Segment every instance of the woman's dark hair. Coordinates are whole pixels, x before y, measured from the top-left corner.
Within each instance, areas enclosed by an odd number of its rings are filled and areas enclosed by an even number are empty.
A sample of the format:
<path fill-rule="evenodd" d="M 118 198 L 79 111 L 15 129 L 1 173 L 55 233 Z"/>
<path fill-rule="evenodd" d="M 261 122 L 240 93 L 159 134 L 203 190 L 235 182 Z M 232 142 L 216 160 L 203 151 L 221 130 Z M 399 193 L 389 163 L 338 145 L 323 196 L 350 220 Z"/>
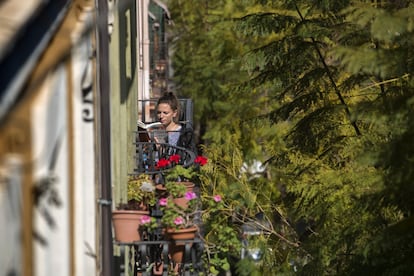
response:
<path fill-rule="evenodd" d="M 157 109 L 159 104 L 168 104 L 171 108 L 173 111 L 177 111 L 177 114 L 178 116 L 174 118 L 174 120 L 177 124 L 179 122 L 181 113 L 180 103 L 178 99 L 174 93 L 172 92 L 166 92 L 158 99 L 157 104 Z"/>

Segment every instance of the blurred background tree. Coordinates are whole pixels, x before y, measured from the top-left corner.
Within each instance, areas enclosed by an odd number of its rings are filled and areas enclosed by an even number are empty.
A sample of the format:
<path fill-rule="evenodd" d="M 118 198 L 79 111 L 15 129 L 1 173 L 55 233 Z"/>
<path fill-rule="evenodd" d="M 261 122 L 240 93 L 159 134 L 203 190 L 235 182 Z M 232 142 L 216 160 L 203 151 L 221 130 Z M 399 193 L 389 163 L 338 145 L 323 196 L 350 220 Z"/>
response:
<path fill-rule="evenodd" d="M 414 1 L 231 1 L 169 0 L 168 4 L 174 23 L 171 27 L 174 80 L 179 95 L 194 98 L 197 129 L 206 152 L 215 167 L 210 176 L 211 185 L 219 192 L 223 192 L 235 204 L 233 216 L 247 218 L 261 211 L 272 226 L 271 233 L 266 239 L 266 253 L 262 262 L 251 268 L 260 273 L 297 273 L 307 275 L 341 274 L 352 275 L 404 275 L 413 273 L 414 241 L 412 231 L 414 223 L 412 213 L 414 204 L 413 163 L 413 43 Z M 265 169 L 258 174 L 251 175 L 241 167 L 250 168 L 258 162 Z M 245 262 L 237 263 L 237 257 L 233 267 L 247 267 Z M 229 217 L 228 224 L 236 224 L 233 217 Z"/>

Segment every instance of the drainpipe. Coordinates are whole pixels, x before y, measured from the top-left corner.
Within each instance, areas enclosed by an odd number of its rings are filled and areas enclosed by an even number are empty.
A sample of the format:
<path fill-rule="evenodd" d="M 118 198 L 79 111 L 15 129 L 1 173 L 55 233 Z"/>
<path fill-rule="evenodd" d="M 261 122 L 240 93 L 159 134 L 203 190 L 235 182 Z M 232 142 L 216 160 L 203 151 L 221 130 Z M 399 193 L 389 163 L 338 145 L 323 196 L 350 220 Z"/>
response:
<path fill-rule="evenodd" d="M 99 217 L 98 226 L 100 233 L 98 243 L 100 256 L 99 263 L 101 276 L 110 276 L 114 275 L 112 234 L 111 216 L 112 218 L 111 178 L 110 130 L 110 97 L 109 52 L 108 15 L 108 4 L 107 0 L 95 0 L 97 8 L 97 46 L 97 62 L 96 66 L 97 78 L 96 100 L 97 114 L 96 118 L 97 134 L 97 144 L 98 174 L 99 191 L 98 210 Z"/>

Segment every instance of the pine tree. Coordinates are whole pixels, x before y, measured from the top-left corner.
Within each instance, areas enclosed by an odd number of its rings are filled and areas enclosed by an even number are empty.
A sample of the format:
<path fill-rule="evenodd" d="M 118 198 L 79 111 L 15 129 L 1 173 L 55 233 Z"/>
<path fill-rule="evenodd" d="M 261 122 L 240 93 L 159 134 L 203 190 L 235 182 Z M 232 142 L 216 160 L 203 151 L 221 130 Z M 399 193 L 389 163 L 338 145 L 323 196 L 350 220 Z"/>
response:
<path fill-rule="evenodd" d="M 413 93 L 409 75 L 412 70 L 410 55 L 412 31 L 409 24 L 412 19 L 412 8 L 384 4 L 380 7 L 364 6 L 362 2 L 350 6 L 340 12 L 336 7 L 325 6 L 303 1 L 296 1 L 269 13 L 256 13 L 245 17 L 242 26 L 251 33 L 270 36 L 272 31 L 280 35 L 277 39 L 253 51 L 253 59 L 260 57 L 264 60 L 262 68 L 253 80 L 256 85 L 279 81 L 284 90 L 273 90 L 276 101 L 283 104 L 268 115 L 276 123 L 288 120 L 292 126 L 286 138 L 287 147 L 273 156 L 271 160 L 279 169 L 279 173 L 284 176 L 288 193 L 285 203 L 292 209 L 291 218 L 295 221 L 306 220 L 312 234 L 303 239 L 303 246 L 312 258 L 304 268 L 305 273 L 331 274 L 358 271 L 358 267 L 372 272 L 406 273 L 413 269 L 408 261 L 393 261 L 395 253 L 392 246 L 384 250 L 384 232 L 387 233 L 388 226 L 398 222 L 411 214 L 411 210 L 399 208 L 390 200 L 381 204 L 390 195 L 387 188 L 388 166 L 380 166 L 382 155 L 378 154 L 386 149 L 385 154 L 390 154 L 389 141 L 390 134 L 410 129 L 404 125 L 410 116 L 405 112 L 401 113 L 399 108 L 406 108 Z M 397 239 L 398 244 L 404 243 L 403 252 L 412 257 L 412 235 L 408 232 L 402 240 Z M 389 28 L 381 28 L 384 21 Z M 393 177 L 390 185 L 396 184 Z M 402 116 L 400 123 L 395 119 Z M 379 259 L 379 252 L 385 255 Z M 353 225 L 356 220 L 359 224 Z"/>

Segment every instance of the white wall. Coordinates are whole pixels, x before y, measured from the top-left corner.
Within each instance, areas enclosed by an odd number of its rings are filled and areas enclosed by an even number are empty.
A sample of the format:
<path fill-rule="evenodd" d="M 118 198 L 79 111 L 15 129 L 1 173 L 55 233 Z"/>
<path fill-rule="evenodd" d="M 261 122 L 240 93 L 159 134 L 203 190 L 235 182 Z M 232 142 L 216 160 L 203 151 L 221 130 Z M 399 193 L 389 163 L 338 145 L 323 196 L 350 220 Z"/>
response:
<path fill-rule="evenodd" d="M 36 237 L 34 241 L 34 271 L 36 276 L 54 275 L 58 272 L 60 276 L 69 276 L 70 255 L 69 250 L 69 201 L 68 156 L 67 93 L 67 73 L 64 66 L 60 65 L 54 73 L 48 79 L 33 103 L 31 113 L 31 118 L 33 154 L 33 169 L 34 183 L 39 187 L 48 183 L 49 187 L 39 198 L 39 203 L 34 208 L 34 229 Z"/>
<path fill-rule="evenodd" d="M 0 226 L 0 248 L 7 251 L 0 255 L 0 275 L 4 276 L 11 275 L 21 275 L 22 271 L 21 262 L 21 254 L 22 242 L 21 238 L 22 232 L 21 218 L 22 200 L 21 192 L 22 194 L 22 170 L 23 160 L 16 155 L 9 154 L 2 157 L 0 164 Z"/>
<path fill-rule="evenodd" d="M 79 36 L 75 34 L 73 38 L 75 46 L 72 52 L 72 71 L 73 119 L 74 171 L 74 229 L 75 275 L 95 275 L 96 271 L 96 256 L 97 252 L 96 243 L 96 197 L 97 193 L 96 191 L 95 168 L 96 164 L 95 151 L 95 138 L 94 129 L 95 121 L 93 92 L 94 86 L 93 63 L 93 53 L 91 37 L 87 36 L 78 41 Z M 92 13 L 84 13 L 85 18 L 92 17 Z M 82 30 L 84 26 L 79 22 L 79 29 Z"/>

